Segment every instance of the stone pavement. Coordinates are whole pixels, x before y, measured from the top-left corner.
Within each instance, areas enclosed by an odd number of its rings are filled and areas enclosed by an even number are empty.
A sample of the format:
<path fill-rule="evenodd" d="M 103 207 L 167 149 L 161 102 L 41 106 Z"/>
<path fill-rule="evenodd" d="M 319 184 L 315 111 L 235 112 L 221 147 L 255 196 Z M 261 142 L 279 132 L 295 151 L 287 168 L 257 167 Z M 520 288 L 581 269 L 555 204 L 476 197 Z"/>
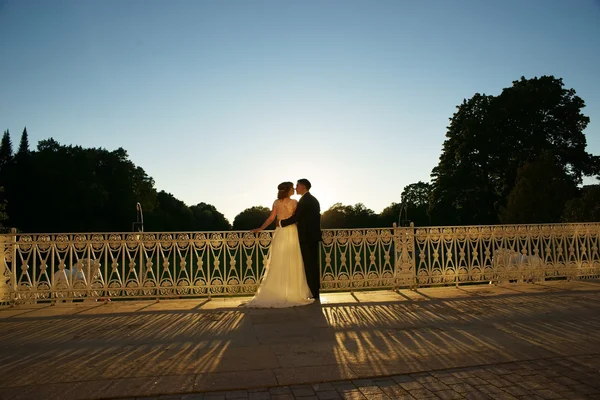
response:
<path fill-rule="evenodd" d="M 554 399 L 600 398 L 600 282 L 583 281 L 497 286 L 488 285 L 391 291 L 324 294 L 321 304 L 283 310 L 255 310 L 238 307 L 248 299 L 234 298 L 98 303 L 68 303 L 51 306 L 47 304 L 0 308 L 0 399 L 123 399 L 127 398 L 174 399 L 372 399 L 431 398 Z"/>
<path fill-rule="evenodd" d="M 147 397 L 137 397 L 137 399 L 154 400 L 227 400 L 231 399 L 246 400 L 309 400 L 342 399 L 353 400 L 398 399 L 505 399 L 600 399 L 600 355 L 588 355 L 506 363 L 485 366 L 461 368 L 367 379 L 362 379 L 255 389 Z"/>

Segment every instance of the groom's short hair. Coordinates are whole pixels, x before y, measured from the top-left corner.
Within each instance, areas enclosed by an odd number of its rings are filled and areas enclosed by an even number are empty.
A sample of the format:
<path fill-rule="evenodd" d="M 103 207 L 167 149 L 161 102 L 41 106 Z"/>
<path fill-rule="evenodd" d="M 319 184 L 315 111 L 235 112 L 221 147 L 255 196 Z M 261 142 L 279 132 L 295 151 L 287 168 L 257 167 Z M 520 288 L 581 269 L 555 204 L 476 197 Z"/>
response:
<path fill-rule="evenodd" d="M 303 185 L 308 190 L 310 190 L 311 186 L 311 183 L 306 179 L 300 179 L 296 182 L 299 184 Z"/>

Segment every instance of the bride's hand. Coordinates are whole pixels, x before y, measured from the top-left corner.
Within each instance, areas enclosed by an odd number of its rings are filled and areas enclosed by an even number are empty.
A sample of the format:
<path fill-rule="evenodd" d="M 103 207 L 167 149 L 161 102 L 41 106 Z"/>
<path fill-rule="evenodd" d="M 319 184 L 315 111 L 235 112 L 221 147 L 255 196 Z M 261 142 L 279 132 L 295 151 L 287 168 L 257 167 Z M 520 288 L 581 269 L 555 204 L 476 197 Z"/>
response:
<path fill-rule="evenodd" d="M 257 228 L 258 229 L 253 229 L 249 232 L 253 233 L 257 233 L 261 231 L 261 229 Z"/>

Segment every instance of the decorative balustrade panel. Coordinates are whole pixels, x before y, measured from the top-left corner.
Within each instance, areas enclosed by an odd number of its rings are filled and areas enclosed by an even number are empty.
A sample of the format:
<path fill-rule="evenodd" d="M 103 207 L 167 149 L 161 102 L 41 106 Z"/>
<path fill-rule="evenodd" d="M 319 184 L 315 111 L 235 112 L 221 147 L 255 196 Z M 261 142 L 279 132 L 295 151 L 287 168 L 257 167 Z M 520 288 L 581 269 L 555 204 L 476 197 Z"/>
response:
<path fill-rule="evenodd" d="M 178 297 L 249 294 L 254 293 L 263 273 L 273 232 L 266 231 L 257 235 L 247 232 L 42 234 L 0 235 L 0 291 L 0 301 L 20 303 L 85 298 L 97 299 Z M 320 254 L 322 290 L 357 290 L 375 288 L 390 288 L 485 282 L 534 281 L 553 278 L 570 279 L 600 278 L 600 223 L 583 224 L 527 225 L 324 230 Z"/>
<path fill-rule="evenodd" d="M 478 282 L 536 281 L 554 278 L 574 279 L 579 278 L 600 278 L 600 259 L 599 255 L 600 239 L 600 223 L 584 224 L 512 225 L 415 228 L 415 260 L 417 275 L 417 285 L 425 285 Z"/>
<path fill-rule="evenodd" d="M 394 229 L 387 228 L 379 229 L 323 230 L 323 239 L 320 258 L 322 286 L 323 290 L 347 290 L 375 288 L 395 288 Z"/>
<path fill-rule="evenodd" d="M 212 233 L 68 234 L 44 235 L 25 235 L 7 236 L 5 243 L 5 259 L 8 266 L 8 286 L 13 292 L 15 301 L 26 302 L 65 298 L 73 299 L 87 297 L 100 299 L 107 298 L 174 297 L 253 293 L 262 274 L 273 232 L 262 232 L 257 236 L 247 232 L 216 232 Z"/>

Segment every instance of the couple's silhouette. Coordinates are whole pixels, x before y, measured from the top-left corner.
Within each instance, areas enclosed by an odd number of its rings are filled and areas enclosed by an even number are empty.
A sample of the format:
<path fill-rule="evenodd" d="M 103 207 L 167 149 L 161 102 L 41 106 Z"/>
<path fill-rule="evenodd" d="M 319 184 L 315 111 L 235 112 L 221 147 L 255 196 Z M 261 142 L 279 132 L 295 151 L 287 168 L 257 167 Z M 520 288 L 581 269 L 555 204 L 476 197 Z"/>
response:
<path fill-rule="evenodd" d="M 277 219 L 276 229 L 272 239 L 263 279 L 254 297 L 246 306 L 256 308 L 283 308 L 310 304 L 319 300 L 320 272 L 319 263 L 319 243 L 321 239 L 320 218 L 320 206 L 318 200 L 310 193 L 311 185 L 307 179 L 299 179 L 296 185 L 295 192 L 302 197 L 297 201 L 290 198 L 294 193 L 293 182 L 283 182 L 278 187 L 278 195 L 275 201 L 270 215 L 261 227 L 251 232 L 258 232 L 264 229 Z"/>

